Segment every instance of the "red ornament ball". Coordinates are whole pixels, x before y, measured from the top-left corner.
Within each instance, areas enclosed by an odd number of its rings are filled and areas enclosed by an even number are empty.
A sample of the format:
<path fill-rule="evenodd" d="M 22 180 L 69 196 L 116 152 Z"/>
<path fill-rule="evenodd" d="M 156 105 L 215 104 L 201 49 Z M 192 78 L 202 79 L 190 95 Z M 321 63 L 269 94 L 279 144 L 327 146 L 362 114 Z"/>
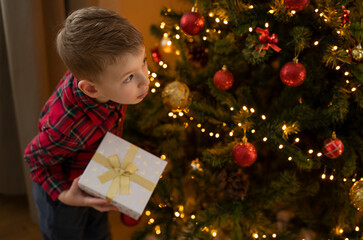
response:
<path fill-rule="evenodd" d="M 305 81 L 306 75 L 306 71 L 305 67 L 301 64 L 300 63 L 288 62 L 281 68 L 280 73 L 280 77 L 282 82 L 286 85 L 291 87 L 295 87 L 299 86 Z"/>
<path fill-rule="evenodd" d="M 247 167 L 252 165 L 255 161 L 257 157 L 257 153 L 255 148 L 253 144 L 247 142 L 245 143 L 241 142 L 237 144 L 236 144 L 233 149 L 232 152 L 233 158 L 236 164 L 237 164 L 242 167 Z"/>
<path fill-rule="evenodd" d="M 191 11 L 184 14 L 183 15 L 180 21 L 180 25 L 183 31 L 188 34 L 191 35 L 195 35 L 199 33 L 203 30 L 205 24 L 205 20 L 203 16 L 197 12 L 196 12 Z"/>
<path fill-rule="evenodd" d="M 233 74 L 229 71 L 228 71 L 226 66 L 223 66 L 222 69 L 216 72 L 213 79 L 214 84 L 218 89 L 223 90 L 227 90 L 232 87 L 234 80 Z"/>
<path fill-rule="evenodd" d="M 300 11 L 304 9 L 306 7 L 307 7 L 310 1 L 311 0 L 284 0 L 284 3 L 287 8 L 291 10 Z"/>
<path fill-rule="evenodd" d="M 334 159 L 338 157 L 342 154 L 344 150 L 344 146 L 341 140 L 337 138 L 329 138 L 331 139 L 327 139 L 324 143 L 323 149 L 322 150 L 325 156 L 329 158 Z"/>
<path fill-rule="evenodd" d="M 124 224 L 128 226 L 133 226 L 137 225 L 140 221 L 141 218 L 140 218 L 137 220 L 136 220 L 132 218 L 127 215 L 123 214 L 121 214 L 121 219 Z"/>

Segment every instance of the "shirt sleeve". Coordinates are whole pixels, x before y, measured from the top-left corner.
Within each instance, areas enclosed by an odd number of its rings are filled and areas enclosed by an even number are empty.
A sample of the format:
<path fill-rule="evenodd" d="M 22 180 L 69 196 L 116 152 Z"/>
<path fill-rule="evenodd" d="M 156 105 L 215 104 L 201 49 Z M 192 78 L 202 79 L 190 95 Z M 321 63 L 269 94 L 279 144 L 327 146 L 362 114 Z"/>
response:
<path fill-rule="evenodd" d="M 30 142 L 25 150 L 24 157 L 29 167 L 31 178 L 43 188 L 53 200 L 56 200 L 60 192 L 71 187 L 64 172 L 62 165 L 70 155 L 79 149 L 78 144 L 74 140 L 51 129 L 46 129 L 42 131 Z"/>

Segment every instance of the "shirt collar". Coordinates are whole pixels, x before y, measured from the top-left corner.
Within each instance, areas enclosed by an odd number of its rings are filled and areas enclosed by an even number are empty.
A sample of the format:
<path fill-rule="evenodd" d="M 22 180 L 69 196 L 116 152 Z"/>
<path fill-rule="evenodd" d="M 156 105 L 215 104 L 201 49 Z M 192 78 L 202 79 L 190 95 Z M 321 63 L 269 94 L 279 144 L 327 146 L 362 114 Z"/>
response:
<path fill-rule="evenodd" d="M 69 71 L 69 83 L 68 81 L 70 91 L 66 91 L 67 98 L 74 101 L 71 101 L 76 105 L 98 126 L 104 122 L 109 116 L 111 112 L 115 111 L 121 111 L 122 105 L 109 100 L 107 103 L 100 103 L 84 94 L 78 87 L 78 81 Z"/>

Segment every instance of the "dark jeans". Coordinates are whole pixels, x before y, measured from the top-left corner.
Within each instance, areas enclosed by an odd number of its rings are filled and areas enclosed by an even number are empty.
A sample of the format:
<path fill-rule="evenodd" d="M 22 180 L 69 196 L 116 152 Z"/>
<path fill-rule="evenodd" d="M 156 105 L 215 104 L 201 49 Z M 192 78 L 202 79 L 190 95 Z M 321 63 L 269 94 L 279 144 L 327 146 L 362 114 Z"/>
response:
<path fill-rule="evenodd" d="M 33 194 L 37 209 L 38 209 L 38 215 L 40 228 L 44 240 L 110 240 L 111 237 L 108 220 L 108 214 L 99 212 L 93 208 L 87 207 L 75 207 L 66 205 L 59 201 L 58 200 L 54 201 L 50 198 L 39 184 L 33 183 Z"/>

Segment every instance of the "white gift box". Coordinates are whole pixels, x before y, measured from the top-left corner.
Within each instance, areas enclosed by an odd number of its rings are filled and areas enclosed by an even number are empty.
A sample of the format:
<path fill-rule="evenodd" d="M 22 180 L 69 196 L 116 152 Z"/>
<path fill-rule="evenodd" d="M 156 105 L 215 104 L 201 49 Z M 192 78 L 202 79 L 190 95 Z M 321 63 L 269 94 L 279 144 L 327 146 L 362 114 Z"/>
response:
<path fill-rule="evenodd" d="M 167 162 L 115 135 L 108 131 L 85 170 L 80 179 L 78 185 L 84 191 L 94 196 L 102 198 L 107 198 L 123 213 L 137 220 L 142 214 L 163 171 L 167 164 Z"/>

